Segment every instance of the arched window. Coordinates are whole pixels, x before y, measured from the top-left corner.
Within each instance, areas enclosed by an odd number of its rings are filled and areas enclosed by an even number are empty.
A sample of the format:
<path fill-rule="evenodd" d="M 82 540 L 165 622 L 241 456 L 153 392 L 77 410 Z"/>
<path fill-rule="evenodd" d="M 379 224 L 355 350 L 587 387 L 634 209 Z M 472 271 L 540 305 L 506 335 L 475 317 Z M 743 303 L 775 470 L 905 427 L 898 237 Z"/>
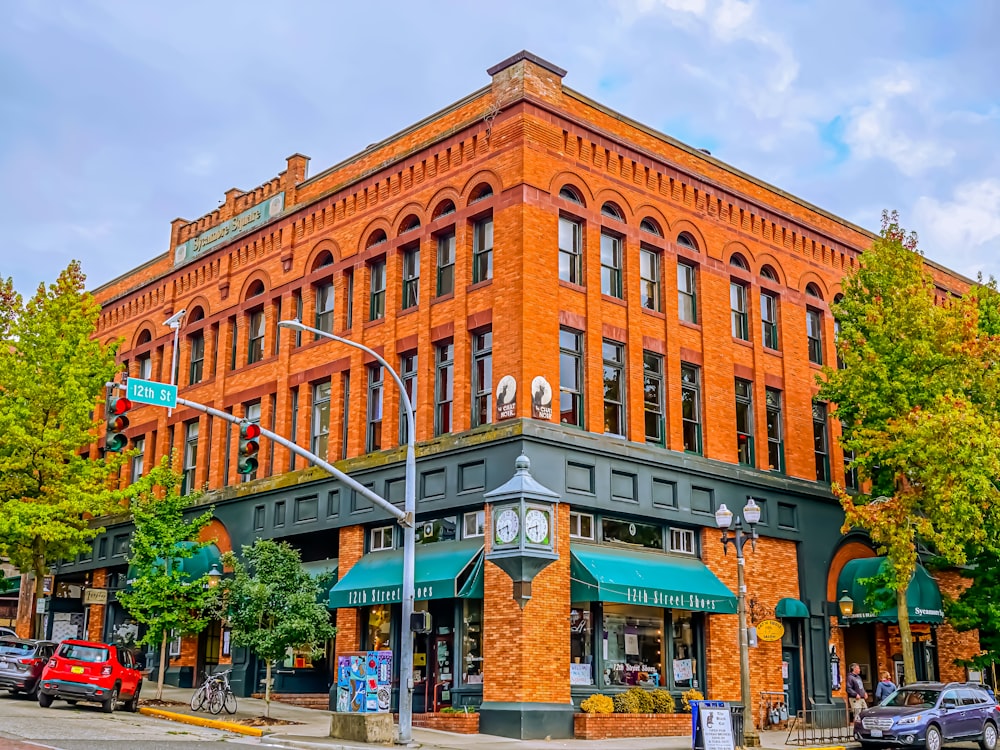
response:
<path fill-rule="evenodd" d="M 323 267 L 333 265 L 334 261 L 333 254 L 329 251 L 323 251 L 316 258 L 312 266 L 311 271 L 315 271 Z"/>
<path fill-rule="evenodd" d="M 204 319 L 205 315 L 203 307 L 199 305 L 195 307 L 187 313 L 187 320 L 190 324 Z"/>
<path fill-rule="evenodd" d="M 659 237 L 663 237 L 663 233 L 658 223 L 654 220 L 650 218 L 644 218 L 640 224 L 640 230 Z"/>
<path fill-rule="evenodd" d="M 448 198 L 439 203 L 432 213 L 432 220 L 435 220 L 441 217 L 455 212 L 456 208 L 454 202 Z"/>
<path fill-rule="evenodd" d="M 416 215 L 412 214 L 404 219 L 400 226 L 399 234 L 402 234 L 416 229 L 420 227 L 420 220 Z"/>
<path fill-rule="evenodd" d="M 681 232 L 677 238 L 677 244 L 695 251 L 699 249 L 696 241 L 690 233 L 686 232 Z"/>
<path fill-rule="evenodd" d="M 246 299 L 258 296 L 264 293 L 265 290 L 263 282 L 259 280 L 253 282 L 249 288 L 246 295 Z"/>
<path fill-rule="evenodd" d="M 141 346 L 148 343 L 152 340 L 152 336 L 149 330 L 145 328 L 139 335 L 136 346 Z"/>
<path fill-rule="evenodd" d="M 734 253 L 730 259 L 730 266 L 743 270 L 749 271 L 749 264 L 741 253 Z"/>
<path fill-rule="evenodd" d="M 805 292 L 807 296 L 813 297 L 822 300 L 823 298 L 821 291 L 815 283 L 807 284 Z"/>
<path fill-rule="evenodd" d="M 559 196 L 562 198 L 581 205 L 584 205 L 584 201 L 578 191 L 573 187 L 569 185 L 564 185 L 559 192 Z"/>
<path fill-rule="evenodd" d="M 602 215 L 620 222 L 624 222 L 624 215 L 620 208 L 614 203 L 609 201 L 603 204 L 601 210 Z"/>
<path fill-rule="evenodd" d="M 383 229 L 376 230 L 370 235 L 366 244 L 366 249 L 367 249 L 387 241 L 387 235 Z"/>
<path fill-rule="evenodd" d="M 487 183 L 481 183 L 474 188 L 470 195 L 469 203 L 474 203 L 490 197 L 493 195 L 493 188 Z"/>
<path fill-rule="evenodd" d="M 766 279 L 777 282 L 779 280 L 776 271 L 769 265 L 764 265 L 760 270 L 760 276 Z"/>

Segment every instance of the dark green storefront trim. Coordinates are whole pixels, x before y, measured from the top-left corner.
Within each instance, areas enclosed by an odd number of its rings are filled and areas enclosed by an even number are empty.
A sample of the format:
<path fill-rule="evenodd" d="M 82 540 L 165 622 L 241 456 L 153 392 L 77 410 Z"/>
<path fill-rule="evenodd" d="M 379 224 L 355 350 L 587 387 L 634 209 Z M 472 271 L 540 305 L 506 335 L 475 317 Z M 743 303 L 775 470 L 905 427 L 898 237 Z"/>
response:
<path fill-rule="evenodd" d="M 809 619 L 809 612 L 807 607 L 802 601 L 792 598 L 781 598 L 777 604 L 775 610 L 775 617 L 785 619 L 793 619 L 797 618 L 804 619 Z"/>
<path fill-rule="evenodd" d="M 850 618 L 838 615 L 840 623 L 846 625 L 878 622 L 883 623 L 898 623 L 898 616 L 895 604 L 878 612 L 869 611 L 866 601 L 869 589 L 862 581 L 877 576 L 882 570 L 887 557 L 874 557 L 848 561 L 838 576 L 837 591 L 839 600 L 845 590 L 854 602 L 854 609 Z M 923 567 L 918 564 L 907 589 L 907 602 L 910 622 L 940 625 L 944 620 L 942 597 L 937 583 Z"/>
<path fill-rule="evenodd" d="M 575 602 L 598 601 L 700 611 L 722 614 L 735 614 L 737 610 L 737 598 L 699 559 L 681 557 L 654 551 L 625 549 L 607 546 L 571 544 L 571 600 Z"/>
<path fill-rule="evenodd" d="M 415 553 L 415 600 L 450 598 L 482 598 L 483 594 L 483 542 L 480 538 L 455 542 L 442 542 L 417 546 Z M 401 602 L 403 556 L 402 549 L 367 553 L 331 589 L 327 606 L 331 609 Z"/>
<path fill-rule="evenodd" d="M 21 575 L 13 576 L 0 580 L 0 595 L 13 596 L 18 595 L 21 581 Z"/>

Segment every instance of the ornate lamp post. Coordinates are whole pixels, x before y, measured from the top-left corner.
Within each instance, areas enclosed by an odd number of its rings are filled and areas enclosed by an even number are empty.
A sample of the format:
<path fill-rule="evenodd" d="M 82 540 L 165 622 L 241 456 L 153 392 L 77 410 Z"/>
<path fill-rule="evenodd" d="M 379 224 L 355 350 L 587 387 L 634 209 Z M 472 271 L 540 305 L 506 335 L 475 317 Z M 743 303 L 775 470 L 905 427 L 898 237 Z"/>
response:
<path fill-rule="evenodd" d="M 745 570 L 743 547 L 749 541 L 753 550 L 757 539 L 756 525 L 760 520 L 761 512 L 753 497 L 748 495 L 741 520 L 735 517 L 725 504 L 721 504 L 715 514 L 716 522 L 722 534 L 720 541 L 723 545 L 725 554 L 728 554 L 728 547 L 730 543 L 736 549 L 738 581 L 738 613 L 741 699 L 743 706 L 743 736 L 742 741 L 744 746 L 759 746 L 759 738 L 754 725 L 751 701 L 749 655 L 749 642 L 747 626 Z"/>

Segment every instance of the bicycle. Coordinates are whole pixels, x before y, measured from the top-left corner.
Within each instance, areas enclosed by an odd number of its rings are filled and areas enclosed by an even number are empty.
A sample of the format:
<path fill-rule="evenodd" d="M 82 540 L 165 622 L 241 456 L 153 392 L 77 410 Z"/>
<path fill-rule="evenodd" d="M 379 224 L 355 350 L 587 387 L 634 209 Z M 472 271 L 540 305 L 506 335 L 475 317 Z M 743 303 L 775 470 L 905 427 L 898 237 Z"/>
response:
<path fill-rule="evenodd" d="M 231 688 L 229 679 L 232 669 L 210 675 L 206 674 L 205 680 L 192 696 L 190 704 L 193 711 L 201 710 L 207 706 L 208 711 L 216 715 L 224 709 L 230 714 L 234 714 L 237 709 L 237 699 Z"/>

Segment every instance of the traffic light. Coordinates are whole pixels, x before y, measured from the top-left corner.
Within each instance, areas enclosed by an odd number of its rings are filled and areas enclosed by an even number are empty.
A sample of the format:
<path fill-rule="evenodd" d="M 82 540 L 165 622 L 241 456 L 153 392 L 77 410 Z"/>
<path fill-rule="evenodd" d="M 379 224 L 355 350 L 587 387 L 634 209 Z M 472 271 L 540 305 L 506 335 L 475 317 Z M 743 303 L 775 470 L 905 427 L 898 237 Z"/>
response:
<path fill-rule="evenodd" d="M 256 422 L 240 421 L 239 453 L 237 471 L 241 474 L 253 474 L 258 469 L 258 460 L 256 455 L 259 449 L 259 438 L 261 434 L 261 428 Z"/>
<path fill-rule="evenodd" d="M 129 399 L 112 395 L 108 399 L 106 407 L 106 430 L 105 451 L 117 453 L 125 449 L 128 444 L 128 439 L 124 432 L 129 427 L 129 420 L 126 413 L 132 408 L 132 403 Z"/>

